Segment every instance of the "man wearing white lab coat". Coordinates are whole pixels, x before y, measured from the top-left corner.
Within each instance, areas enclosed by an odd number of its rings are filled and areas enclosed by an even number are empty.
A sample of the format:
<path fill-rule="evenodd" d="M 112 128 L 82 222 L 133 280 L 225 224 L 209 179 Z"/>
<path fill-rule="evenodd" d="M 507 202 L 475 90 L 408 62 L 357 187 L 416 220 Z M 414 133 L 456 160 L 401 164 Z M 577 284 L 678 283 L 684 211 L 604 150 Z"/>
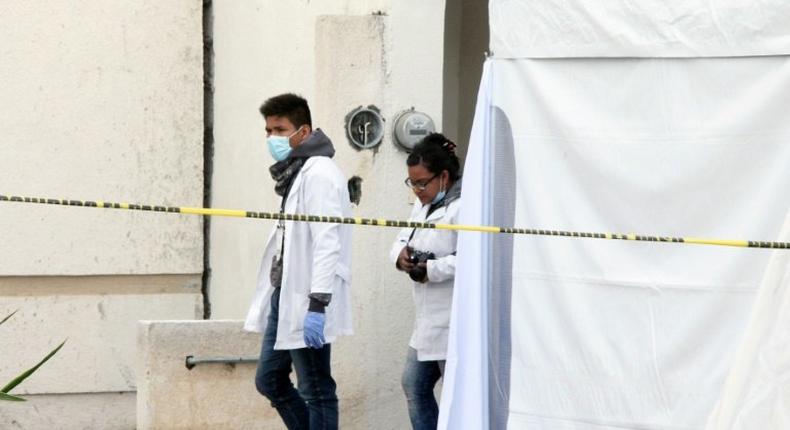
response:
<path fill-rule="evenodd" d="M 331 343 L 339 336 L 352 334 L 350 299 L 351 230 L 349 225 L 284 221 L 278 223 L 269 236 L 262 260 L 257 289 L 245 323 L 245 329 L 264 333 L 256 381 L 257 390 L 269 399 L 289 429 L 336 429 L 338 425 L 338 407 L 335 382 L 331 375 L 330 364 Z M 281 211 L 288 214 L 303 214 L 342 217 L 352 216 L 346 178 L 332 159 L 334 149 L 330 140 L 320 129 L 313 130 L 307 101 L 293 94 L 284 94 L 267 100 L 260 108 L 266 122 L 267 146 L 276 163 L 269 168 L 275 183 L 275 192 L 283 197 Z M 298 390 L 294 388 L 289 377 L 292 365 L 297 374 Z"/>

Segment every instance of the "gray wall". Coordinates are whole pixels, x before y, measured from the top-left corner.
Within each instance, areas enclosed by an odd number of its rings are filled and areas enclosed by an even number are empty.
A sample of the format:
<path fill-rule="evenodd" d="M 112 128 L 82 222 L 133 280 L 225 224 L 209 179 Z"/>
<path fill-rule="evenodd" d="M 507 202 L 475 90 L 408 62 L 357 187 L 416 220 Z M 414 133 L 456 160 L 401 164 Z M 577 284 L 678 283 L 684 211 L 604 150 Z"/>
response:
<path fill-rule="evenodd" d="M 203 186 L 202 133 L 202 53 L 200 0 L 140 1 L 130 2 L 56 1 L 0 2 L 0 101 L 0 127 L 4 134 L 0 147 L 0 193 L 44 197 L 201 206 Z M 63 339 L 70 339 L 58 355 L 12 392 L 32 395 L 28 404 L 2 404 L 0 427 L 7 428 L 132 428 L 134 424 L 136 325 L 138 319 L 190 319 L 202 316 L 200 288 L 203 242 L 201 218 L 146 213 L 2 203 L 0 209 L 0 317 L 18 308 L 19 312 L 0 328 L 0 382 L 4 383 L 34 364 Z"/>
<path fill-rule="evenodd" d="M 489 40 L 488 2 L 476 0 L 461 0 L 447 3 L 445 15 L 443 87 L 443 129 L 446 135 L 459 144 L 459 154 L 463 159 L 467 151 L 474 113 L 474 109 L 481 75 Z"/>

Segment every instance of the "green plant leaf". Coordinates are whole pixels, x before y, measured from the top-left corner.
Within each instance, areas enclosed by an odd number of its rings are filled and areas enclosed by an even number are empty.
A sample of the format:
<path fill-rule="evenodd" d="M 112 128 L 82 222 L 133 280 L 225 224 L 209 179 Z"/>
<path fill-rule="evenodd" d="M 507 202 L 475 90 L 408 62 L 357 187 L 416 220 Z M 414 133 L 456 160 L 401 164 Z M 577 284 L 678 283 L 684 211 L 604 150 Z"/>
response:
<path fill-rule="evenodd" d="M 7 321 L 9 319 L 16 313 L 18 312 L 18 309 L 17 309 L 9 315 L 5 317 L 1 322 L 0 320 L 0 325 L 1 325 Z"/>
<path fill-rule="evenodd" d="M 0 393 L 0 401 L 26 401 L 26 399 L 8 394 L 4 393 Z"/>
<path fill-rule="evenodd" d="M 60 345 L 53 350 L 43 359 L 36 365 L 23 373 L 10 382 L 4 387 L 0 389 L 0 393 L 7 393 L 31 375 L 41 366 L 59 351 L 63 347 L 67 340 L 64 340 Z"/>

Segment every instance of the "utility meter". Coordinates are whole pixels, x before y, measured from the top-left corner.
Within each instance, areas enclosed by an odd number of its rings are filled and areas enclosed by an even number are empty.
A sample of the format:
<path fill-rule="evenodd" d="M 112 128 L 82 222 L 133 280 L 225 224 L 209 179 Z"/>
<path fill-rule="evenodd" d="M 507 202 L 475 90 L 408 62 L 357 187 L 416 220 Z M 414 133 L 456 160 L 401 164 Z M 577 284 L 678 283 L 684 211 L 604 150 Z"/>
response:
<path fill-rule="evenodd" d="M 384 121 L 380 114 L 378 109 L 372 105 L 365 107 L 360 106 L 349 113 L 346 117 L 346 135 L 352 145 L 359 149 L 368 149 L 373 148 L 380 144 L 384 135 Z"/>
<path fill-rule="evenodd" d="M 418 142 L 429 134 L 435 131 L 434 121 L 424 113 L 416 111 L 412 108 L 399 114 L 395 120 L 394 129 L 394 139 L 397 144 L 407 151 L 410 152 Z"/>

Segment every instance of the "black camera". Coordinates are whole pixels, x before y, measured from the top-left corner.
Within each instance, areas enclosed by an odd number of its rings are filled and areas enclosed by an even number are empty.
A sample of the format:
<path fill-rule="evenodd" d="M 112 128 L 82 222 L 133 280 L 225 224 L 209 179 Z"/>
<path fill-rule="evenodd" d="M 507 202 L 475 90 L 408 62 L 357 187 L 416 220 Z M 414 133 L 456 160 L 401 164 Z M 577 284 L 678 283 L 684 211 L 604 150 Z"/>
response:
<path fill-rule="evenodd" d="M 415 265 L 409 272 L 410 278 L 416 282 L 421 282 L 426 279 L 427 272 L 427 268 L 416 265 L 419 263 L 424 263 L 428 261 L 436 258 L 434 253 L 430 252 L 426 252 L 417 250 L 412 250 L 409 255 L 409 262 Z"/>

